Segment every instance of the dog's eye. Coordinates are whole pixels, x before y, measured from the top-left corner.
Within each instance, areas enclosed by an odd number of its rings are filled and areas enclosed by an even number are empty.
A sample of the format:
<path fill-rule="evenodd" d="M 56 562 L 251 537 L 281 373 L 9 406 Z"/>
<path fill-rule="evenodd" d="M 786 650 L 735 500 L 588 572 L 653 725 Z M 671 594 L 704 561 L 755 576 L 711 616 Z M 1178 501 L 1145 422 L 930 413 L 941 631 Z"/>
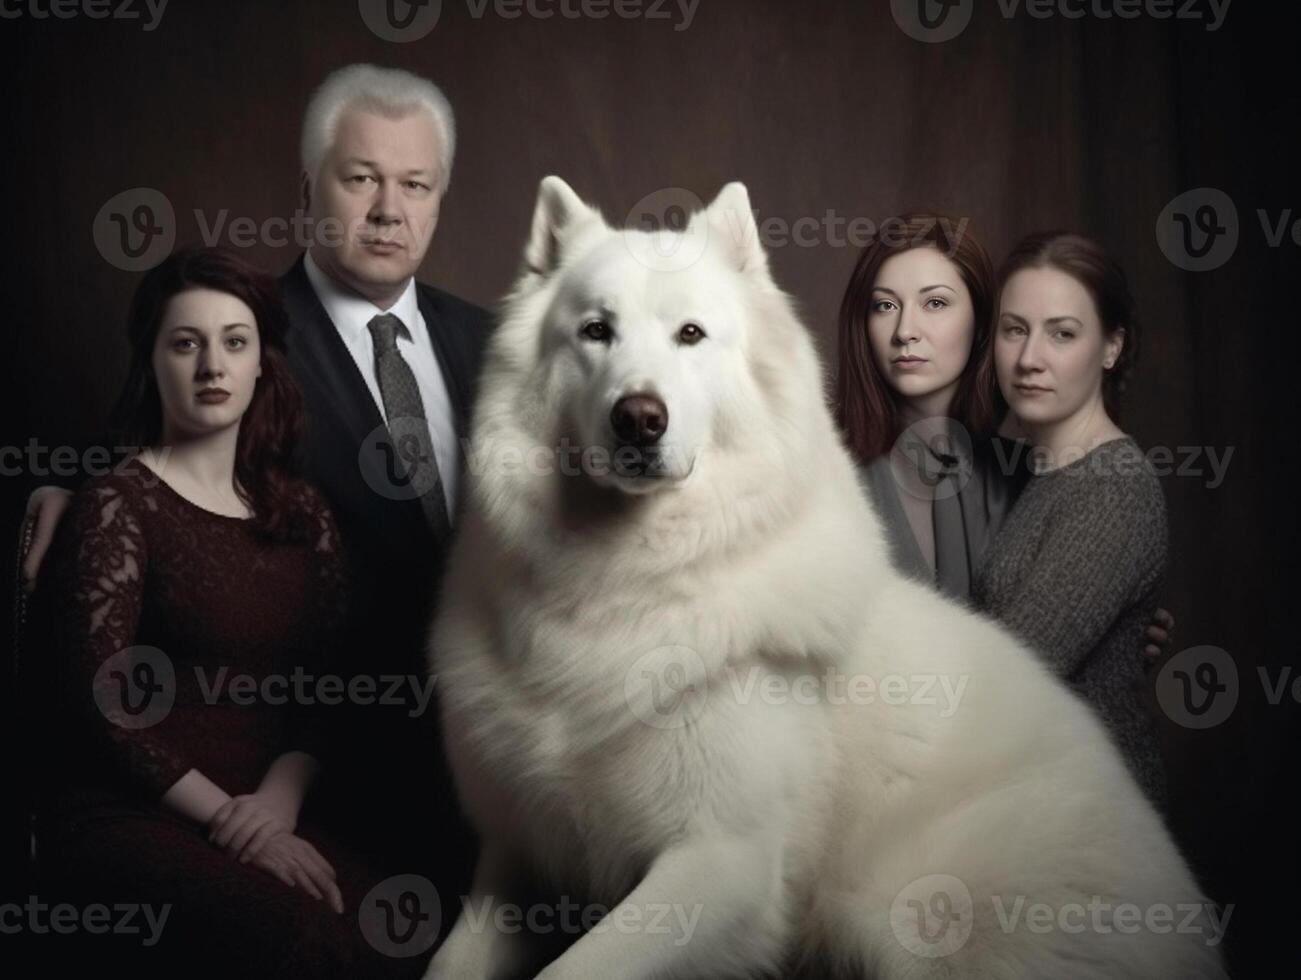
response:
<path fill-rule="evenodd" d="M 612 338 L 612 332 L 610 326 L 604 320 L 595 319 L 585 322 L 579 333 L 588 339 L 601 342 L 607 342 Z"/>
<path fill-rule="evenodd" d="M 689 322 L 681 327 L 678 333 L 678 340 L 684 344 L 691 345 L 695 344 L 706 337 L 704 330 L 697 324 Z"/>

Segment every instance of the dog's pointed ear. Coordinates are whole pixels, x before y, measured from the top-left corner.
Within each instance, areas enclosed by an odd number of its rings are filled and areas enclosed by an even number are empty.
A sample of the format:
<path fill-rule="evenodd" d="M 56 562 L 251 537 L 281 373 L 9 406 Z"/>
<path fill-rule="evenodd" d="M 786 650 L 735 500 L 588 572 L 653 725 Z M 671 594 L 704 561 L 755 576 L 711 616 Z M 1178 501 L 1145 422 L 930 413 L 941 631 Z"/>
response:
<path fill-rule="evenodd" d="M 532 222 L 530 238 L 525 251 L 525 265 L 528 271 L 546 277 L 559 266 L 565 242 L 575 229 L 601 217 L 599 213 L 583 202 L 564 180 L 555 176 L 547 176 L 541 181 Z"/>
<path fill-rule="evenodd" d="M 740 182 L 731 182 L 724 186 L 704 213 L 710 227 L 711 239 L 717 241 L 739 271 L 745 273 L 766 271 L 767 265 L 766 254 L 760 241 L 757 225 L 746 186 Z"/>

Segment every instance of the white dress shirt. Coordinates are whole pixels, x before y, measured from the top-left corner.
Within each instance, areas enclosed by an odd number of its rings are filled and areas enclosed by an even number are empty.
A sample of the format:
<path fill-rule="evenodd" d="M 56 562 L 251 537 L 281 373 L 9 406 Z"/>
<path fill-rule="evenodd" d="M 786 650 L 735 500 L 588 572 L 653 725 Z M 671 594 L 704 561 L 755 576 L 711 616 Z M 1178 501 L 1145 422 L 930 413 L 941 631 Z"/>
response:
<path fill-rule="evenodd" d="M 454 512 L 458 478 L 458 455 L 452 403 L 432 343 L 429 331 L 419 308 L 414 277 L 410 279 L 398 300 L 389 309 L 384 310 L 335 281 L 316 264 L 309 252 L 305 257 L 305 270 L 312 287 L 357 366 L 381 415 L 387 422 L 376 372 L 374 344 L 368 325 L 372 318 L 383 313 L 393 313 L 403 325 L 396 338 L 398 350 L 412 370 L 416 379 L 449 511 L 449 521 Z"/>

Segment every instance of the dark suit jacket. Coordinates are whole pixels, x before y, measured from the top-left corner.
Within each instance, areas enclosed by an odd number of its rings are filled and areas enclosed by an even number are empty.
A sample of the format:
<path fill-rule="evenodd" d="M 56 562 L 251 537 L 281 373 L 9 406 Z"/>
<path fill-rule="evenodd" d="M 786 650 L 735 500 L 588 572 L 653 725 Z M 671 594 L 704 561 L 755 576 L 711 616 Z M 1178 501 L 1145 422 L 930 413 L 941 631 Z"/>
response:
<path fill-rule="evenodd" d="M 377 640 L 382 633 L 390 643 L 422 642 L 446 548 L 436 547 L 416 498 L 394 499 L 372 488 L 388 482 L 382 468 L 383 453 L 362 450 L 364 442 L 390 444 L 381 413 L 345 345 L 312 288 L 301 256 L 281 280 L 282 296 L 290 321 L 288 344 L 290 365 L 303 393 L 308 430 L 302 454 L 305 476 L 323 491 L 337 519 L 350 559 L 354 607 L 364 629 Z M 417 284 L 418 299 L 453 407 L 458 441 L 466 438 L 478 371 L 491 322 L 485 310 L 425 284 Z M 372 650 L 366 658 L 369 671 L 399 667 L 397 650 Z"/>
<path fill-rule="evenodd" d="M 464 889 L 474 864 L 471 835 L 457 808 L 446 757 L 439 746 L 436 693 L 422 713 L 409 681 L 399 692 L 387 686 L 398 674 L 427 685 L 427 636 L 447 547 L 436 547 L 417 498 L 395 499 L 372 488 L 387 483 L 375 438 L 392 449 L 381 413 L 347 349 L 309 282 L 302 257 L 281 279 L 282 297 L 290 319 L 289 360 L 304 397 L 307 430 L 301 458 L 305 475 L 324 493 L 339 525 L 350 570 L 352 624 L 343 636 L 335 672 L 346 678 L 362 675 L 378 679 L 368 705 L 346 700 L 329 725 L 334 742 L 322 806 L 363 828 L 364 838 L 390 850 L 397 865 L 407 869 L 422 867 L 455 894 Z M 458 441 L 466 439 L 479 368 L 491 323 L 486 311 L 430 286 L 417 284 L 418 300 L 453 406 Z"/>

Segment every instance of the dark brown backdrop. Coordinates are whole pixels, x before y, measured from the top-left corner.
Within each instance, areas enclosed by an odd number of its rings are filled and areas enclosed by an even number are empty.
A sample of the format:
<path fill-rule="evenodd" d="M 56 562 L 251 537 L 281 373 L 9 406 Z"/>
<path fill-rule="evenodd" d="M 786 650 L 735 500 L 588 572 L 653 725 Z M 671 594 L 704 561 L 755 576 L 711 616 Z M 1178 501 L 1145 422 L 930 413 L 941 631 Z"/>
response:
<path fill-rule="evenodd" d="M 1295 953 L 1272 897 L 1296 868 L 1294 830 L 1281 791 L 1295 771 L 1288 703 L 1268 705 L 1256 668 L 1275 679 L 1297 656 L 1281 624 L 1291 608 L 1290 557 L 1296 522 L 1286 483 L 1298 244 L 1269 247 L 1257 215 L 1300 205 L 1285 152 L 1298 109 L 1284 12 L 1233 7 L 1217 32 L 1203 20 L 1001 16 L 998 3 L 979 0 L 967 30 L 948 43 L 920 44 L 900 30 L 887 1 L 701 0 L 688 30 L 658 19 L 472 16 L 465 0 L 445 0 L 438 27 L 416 43 L 388 43 L 366 28 L 355 1 L 250 3 L 173 0 L 152 32 L 136 21 L 20 18 L 0 22 L 10 48 L 8 187 L 15 220 L 6 233 L 9 390 L 18 396 L 4 444 L 79 444 L 98 432 L 124 371 L 123 313 L 138 276 L 112 267 L 94 246 L 91 225 L 104 202 L 128 188 L 157 188 L 176 208 L 178 241 L 198 241 L 204 219 L 290 217 L 296 206 L 298 124 L 308 91 L 331 69 L 359 59 L 407 67 L 436 79 L 457 107 L 461 143 L 452 185 L 423 278 L 483 304 L 492 304 L 512 279 L 539 178 L 555 172 L 616 219 L 657 188 L 684 187 L 708 200 L 726 180 L 745 180 L 761 219 L 883 218 L 911 206 L 935 206 L 966 217 L 997 260 L 1020 234 L 1051 225 L 1079 229 L 1111 245 L 1132 275 L 1145 323 L 1144 350 L 1126 424 L 1142 445 L 1233 447 L 1224 485 L 1208 489 L 1205 476 L 1164 479 L 1173 530 L 1167 604 L 1179 619 L 1174 649 L 1213 643 L 1237 660 L 1242 702 L 1226 723 L 1204 732 L 1166 725 L 1179 835 L 1217 899 L 1236 904 L 1230 942 L 1243 975 Z M 1155 221 L 1173 196 L 1198 187 L 1220 188 L 1235 202 L 1242 227 L 1235 255 L 1217 270 L 1192 274 L 1169 262 L 1157 244 Z M 771 258 L 778 280 L 797 298 L 831 363 L 835 311 L 857 253 L 816 231 L 820 244 L 777 246 Z M 248 257 L 278 271 L 292 263 L 298 247 L 251 246 Z M 31 473 L 4 478 L 10 529 Z"/>

